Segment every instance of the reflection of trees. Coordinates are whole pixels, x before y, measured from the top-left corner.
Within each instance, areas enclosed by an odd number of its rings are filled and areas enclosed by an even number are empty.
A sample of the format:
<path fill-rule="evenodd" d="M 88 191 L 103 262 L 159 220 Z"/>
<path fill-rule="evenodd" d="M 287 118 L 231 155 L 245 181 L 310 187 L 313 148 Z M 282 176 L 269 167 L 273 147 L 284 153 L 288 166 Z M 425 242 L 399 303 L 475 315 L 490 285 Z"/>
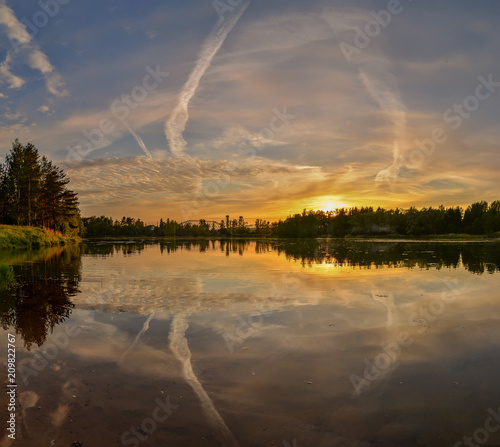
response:
<path fill-rule="evenodd" d="M 439 269 L 444 268 L 457 268 L 461 261 L 465 269 L 475 273 L 482 273 L 486 271 L 493 273 L 500 270 L 500 257 L 499 244 L 493 243 L 475 243 L 419 242 L 415 243 L 403 242 L 361 242 L 338 240 L 320 241 L 312 240 L 283 240 L 275 243 L 275 248 L 279 253 L 284 252 L 288 259 L 299 261 L 303 264 L 327 263 L 360 267 L 377 267 L 381 266 L 413 268 L 414 267 Z"/>
<path fill-rule="evenodd" d="M 161 252 L 169 254 L 179 251 L 197 251 L 202 252 L 219 250 L 229 256 L 234 255 L 243 256 L 249 247 L 257 254 L 273 252 L 282 253 L 290 260 L 300 261 L 304 265 L 319 263 L 326 263 L 368 268 L 382 266 L 412 268 L 457 268 L 462 263 L 466 269 L 474 273 L 493 272 L 500 271 L 500 257 L 499 244 L 488 242 L 461 243 L 457 242 L 384 242 L 375 240 L 369 241 L 356 241 L 341 239 L 270 239 L 266 240 L 230 239 L 213 240 L 205 239 L 179 240 L 172 239 L 168 241 L 155 242 L 151 240 L 150 244 L 159 244 Z M 85 246 L 82 253 L 99 256 L 108 256 L 118 253 L 124 254 L 139 253 L 144 250 L 146 242 L 141 243 L 93 244 Z"/>
<path fill-rule="evenodd" d="M 139 242 L 128 242 L 90 243 L 83 246 L 81 254 L 106 257 L 115 254 L 122 254 L 127 255 L 141 252 L 145 249 L 146 245 L 159 245 L 162 255 L 165 251 L 167 254 L 174 253 L 178 251 L 193 251 L 204 252 L 218 250 L 225 252 L 228 256 L 233 253 L 242 256 L 247 246 L 255 241 L 240 239 L 215 240 L 207 239 L 195 239 L 189 240 L 174 239 L 166 241 L 164 240 L 158 242 L 154 241 L 147 242 L 143 241 Z"/>
<path fill-rule="evenodd" d="M 171 254 L 181 251 L 219 251 L 229 256 L 243 256 L 247 253 L 263 254 L 272 252 L 285 255 L 287 259 L 297 261 L 305 265 L 323 263 L 367 268 L 385 266 L 397 268 L 425 268 L 429 269 L 456 268 L 463 264 L 464 268 L 473 273 L 495 272 L 500 271 L 500 252 L 498 243 L 476 242 L 472 243 L 398 242 L 298 239 L 252 240 L 239 239 L 215 240 L 201 239 L 197 240 L 172 240 L 159 242 L 162 253 Z M 143 241 L 139 243 L 102 243 L 39 251 L 22 255 L 18 253 L 0 253 L 0 320 L 5 329 L 12 327 L 21 335 L 28 350 L 33 344 L 42 346 L 50 330 L 69 317 L 74 306 L 69 298 L 77 294 L 81 275 L 81 255 L 101 257 L 121 255 L 126 256 L 142 252 L 148 243 Z"/>
<path fill-rule="evenodd" d="M 14 272 L 12 266 L 3 264 L 0 264 L 0 290 L 5 289 L 14 283 Z"/>
<path fill-rule="evenodd" d="M 141 253 L 147 245 L 143 242 L 130 241 L 125 243 L 121 242 L 102 242 L 91 244 L 86 245 L 82 245 L 81 250 L 82 255 L 89 255 L 93 256 L 104 257 L 111 256 L 115 254 L 131 255 L 132 254 Z"/>
<path fill-rule="evenodd" d="M 483 243 L 481 244 L 465 244 L 465 245 L 461 253 L 462 257 L 462 261 L 466 269 L 475 273 L 482 273 L 485 271 L 493 273 L 500 270 L 500 244 L 493 244 Z"/>
<path fill-rule="evenodd" d="M 76 295 L 81 277 L 81 254 L 78 246 L 72 246 L 57 251 L 43 259 L 28 263 L 23 263 L 12 266 L 14 277 L 14 283 L 5 288 L 0 290 L 2 297 L 0 308 L 0 317 L 2 325 L 6 330 L 12 326 L 23 339 L 28 350 L 34 344 L 40 347 L 44 342 L 49 331 L 52 332 L 54 327 L 70 316 L 74 306 L 69 297 Z"/>

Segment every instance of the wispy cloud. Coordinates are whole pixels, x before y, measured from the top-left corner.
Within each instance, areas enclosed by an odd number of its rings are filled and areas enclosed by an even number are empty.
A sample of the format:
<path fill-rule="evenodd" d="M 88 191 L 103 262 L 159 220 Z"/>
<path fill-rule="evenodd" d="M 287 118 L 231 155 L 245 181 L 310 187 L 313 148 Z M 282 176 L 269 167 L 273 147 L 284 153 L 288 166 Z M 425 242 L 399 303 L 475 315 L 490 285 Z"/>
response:
<path fill-rule="evenodd" d="M 49 115 L 51 111 L 49 107 L 45 105 L 40 106 L 37 110 L 38 111 L 45 114 L 45 113 L 49 113 Z"/>
<path fill-rule="evenodd" d="M 12 59 L 10 53 L 7 53 L 5 60 L 0 64 L 0 83 L 5 83 L 5 82 L 9 84 L 9 88 L 16 89 L 21 87 L 25 84 L 24 80 L 11 72 L 10 66 Z"/>
<path fill-rule="evenodd" d="M 237 13 L 227 19 L 221 18 L 205 41 L 199 54 L 198 60 L 180 94 L 178 103 L 165 125 L 165 134 L 170 146 L 170 150 L 174 156 L 179 156 L 183 155 L 187 144 L 183 136 L 189 116 L 188 108 L 191 100 L 195 94 L 201 80 L 206 71 L 209 67 L 214 57 L 224 42 L 227 36 L 236 24 L 249 5 L 250 1 L 246 1 L 241 7 Z"/>
<path fill-rule="evenodd" d="M 155 209 L 150 217 L 156 218 L 167 208 L 170 217 L 179 218 L 178 204 L 191 202 L 197 194 L 203 190 L 206 181 L 213 181 L 213 179 L 230 178 L 232 183 L 212 197 L 210 212 L 214 212 L 214 208 L 239 208 L 243 202 L 248 206 L 252 203 L 256 206 L 262 205 L 262 197 L 272 192 L 283 192 L 290 183 L 296 185 L 322 178 L 321 168 L 309 167 L 303 169 L 299 166 L 257 158 L 236 162 L 202 160 L 191 157 L 170 157 L 166 159 L 152 159 L 143 156 L 139 157 L 88 160 L 68 169 L 68 173 L 72 181 L 72 187 L 79 192 L 82 204 L 84 208 L 91 204 L 86 213 L 102 212 L 95 210 L 102 209 L 107 213 L 114 213 L 121 202 L 128 202 L 128 207 L 144 206 Z M 254 188 L 242 187 L 255 181 Z"/>
<path fill-rule="evenodd" d="M 25 25 L 17 19 L 12 9 L 6 4 L 5 0 L 0 0 L 0 25 L 3 25 L 7 31 L 7 36 L 11 42 L 15 52 L 21 56 L 25 55 L 28 65 L 32 68 L 39 71 L 44 75 L 47 91 L 55 96 L 62 97 L 67 96 L 69 93 L 61 76 L 56 72 L 55 68 L 50 62 L 48 58 L 40 49 L 38 44 L 33 41 L 26 29 Z M 0 82 L 7 82 L 10 88 L 21 88 L 25 83 L 25 81 L 11 72 L 10 67 L 12 60 L 12 52 L 8 51 L 6 58 L 0 66 Z"/>
<path fill-rule="evenodd" d="M 7 30 L 7 35 L 11 42 L 14 40 L 21 45 L 25 45 L 31 42 L 31 37 L 25 28 L 24 25 L 19 22 L 11 8 L 7 6 L 5 0 L 0 0 L 0 24 L 5 26 Z"/>
<path fill-rule="evenodd" d="M 215 192 L 196 218 L 241 213 L 246 217 L 281 218 L 295 211 L 332 202 L 356 206 L 371 204 L 393 207 L 466 204 L 482 199 L 492 201 L 498 197 L 500 159 L 497 155 L 500 131 L 494 119 L 500 110 L 499 89 L 455 132 L 408 175 L 408 160 L 416 140 L 424 141 L 438 125 L 448 132 L 451 126 L 443 120 L 443 111 L 474 93 L 478 75 L 499 74 L 499 62 L 491 56 L 500 43 L 492 18 L 500 16 L 500 8 L 493 3 L 484 8 L 456 7 L 450 17 L 438 2 L 429 9 L 413 2 L 407 12 L 397 15 L 348 63 L 338 43 L 355 44 L 356 27 L 362 30 L 374 19 L 369 10 L 380 10 L 368 2 L 356 8 L 350 0 L 335 2 L 252 2 L 227 36 L 228 28 L 237 20 L 243 0 L 226 23 L 210 21 L 213 4 L 196 0 L 189 5 L 173 2 L 167 9 L 160 2 L 145 10 L 124 4 L 108 18 L 103 15 L 87 26 L 100 4 L 98 0 L 89 0 L 69 9 L 34 36 L 22 17 L 40 8 L 21 8 L 21 2 L 0 0 L 0 30 L 4 49 L 0 57 L 0 88 L 7 99 L 1 98 L 0 136 L 6 153 L 12 140 L 30 141 L 58 164 L 65 163 L 69 148 L 80 149 L 91 162 L 70 170 L 71 187 L 81 195 L 83 214 L 102 213 L 120 217 L 130 213 L 154 223 L 160 217 L 179 217 L 179 204 L 192 202 L 230 174 L 231 182 Z M 149 92 L 146 99 L 126 117 L 127 125 L 120 123 L 110 106 L 114 100 L 132 92 L 144 75 L 143 67 L 159 64 L 170 73 L 169 83 Z M 272 109 L 285 107 L 298 118 L 270 137 Z M 100 138 L 97 131 L 104 119 L 112 122 L 114 128 Z M 58 93 L 65 90 L 71 84 L 71 101 L 58 102 Z M 240 163 L 241 172 L 231 171 L 231 162 Z M 119 24 L 130 24 L 132 29 L 125 33 Z M 252 161 L 252 151 L 238 150 L 247 146 L 256 148 Z M 88 150 L 90 133 L 96 143 Z M 64 59 L 64 73 L 57 62 Z M 423 31 L 422 20 L 430 25 Z M 411 46 L 416 37 L 421 44 Z"/>

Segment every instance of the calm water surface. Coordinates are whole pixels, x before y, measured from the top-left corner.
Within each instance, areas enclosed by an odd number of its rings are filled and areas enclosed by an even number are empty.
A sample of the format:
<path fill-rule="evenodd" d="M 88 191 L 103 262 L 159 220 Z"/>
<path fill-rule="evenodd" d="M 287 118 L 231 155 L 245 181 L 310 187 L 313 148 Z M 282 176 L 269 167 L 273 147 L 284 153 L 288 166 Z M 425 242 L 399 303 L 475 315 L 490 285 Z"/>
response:
<path fill-rule="evenodd" d="M 454 446 L 469 435 L 475 445 L 500 445 L 500 431 L 494 430 L 500 407 L 500 245 L 496 243 L 403 242 L 318 240 L 282 241 L 269 242 L 174 241 L 163 243 L 96 243 L 62 249 L 0 253 L 1 363 L 6 366 L 7 333 L 17 333 L 18 424 L 15 445 L 22 446 L 161 446 Z M 0 398 L 2 421 L 7 420 L 5 395 Z M 10 445 L 2 422 L 0 445 Z"/>

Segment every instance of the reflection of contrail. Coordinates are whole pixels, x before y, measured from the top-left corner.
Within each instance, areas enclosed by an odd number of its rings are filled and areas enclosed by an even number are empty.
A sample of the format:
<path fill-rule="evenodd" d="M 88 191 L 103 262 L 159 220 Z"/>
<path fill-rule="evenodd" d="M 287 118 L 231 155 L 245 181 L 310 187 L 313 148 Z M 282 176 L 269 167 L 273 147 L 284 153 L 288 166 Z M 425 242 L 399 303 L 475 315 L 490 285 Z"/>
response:
<path fill-rule="evenodd" d="M 171 151 L 174 156 L 183 156 L 186 145 L 183 135 L 189 117 L 188 108 L 189 104 L 195 93 L 204 74 L 229 33 L 236 24 L 248 6 L 251 1 L 247 1 L 241 8 L 239 12 L 226 20 L 222 18 L 218 21 L 211 33 L 205 41 L 199 54 L 197 62 L 179 96 L 178 103 L 165 124 L 165 133 Z"/>
<path fill-rule="evenodd" d="M 150 314 L 148 318 L 144 323 L 142 330 L 138 333 L 134 341 L 130 347 L 122 354 L 121 359 L 122 359 L 126 356 L 128 352 L 132 350 L 144 333 L 149 329 L 149 325 L 155 315 L 154 311 L 153 313 Z"/>
<path fill-rule="evenodd" d="M 378 173 L 375 180 L 381 182 L 390 182 L 396 180 L 399 175 L 399 171 L 401 167 L 401 151 L 404 144 L 406 125 L 406 120 L 405 107 L 402 101 L 399 90 L 395 84 L 395 79 L 390 73 L 373 70 L 372 67 L 365 67 L 359 70 L 361 78 L 367 90 L 374 100 L 378 102 L 382 110 L 386 112 L 394 127 L 393 160 L 392 165 Z"/>
<path fill-rule="evenodd" d="M 204 411 L 209 421 L 210 425 L 220 433 L 223 439 L 222 446 L 227 447 L 237 447 L 239 444 L 216 409 L 211 399 L 194 373 L 191 362 L 191 353 L 185 333 L 189 325 L 184 314 L 176 314 L 173 318 L 171 324 L 171 329 L 169 337 L 170 341 L 170 348 L 177 359 L 181 362 L 183 376 L 200 400 Z"/>
<path fill-rule="evenodd" d="M 388 331 L 396 328 L 396 323 L 395 318 L 396 314 L 396 310 L 394 302 L 394 298 L 392 292 L 387 293 L 379 292 L 372 290 L 372 298 L 376 301 L 381 302 L 387 309 L 387 327 Z"/>
<path fill-rule="evenodd" d="M 153 158 L 151 154 L 147 148 L 141 137 L 134 132 L 126 122 L 122 120 L 122 121 L 125 126 L 134 137 L 138 144 L 145 153 L 149 158 Z"/>

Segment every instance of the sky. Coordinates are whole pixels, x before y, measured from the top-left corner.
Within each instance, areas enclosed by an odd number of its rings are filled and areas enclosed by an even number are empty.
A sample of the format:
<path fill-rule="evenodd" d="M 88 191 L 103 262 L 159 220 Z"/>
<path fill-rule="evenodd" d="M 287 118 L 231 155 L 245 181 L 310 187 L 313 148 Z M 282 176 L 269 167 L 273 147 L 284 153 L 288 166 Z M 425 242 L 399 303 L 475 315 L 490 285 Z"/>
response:
<path fill-rule="evenodd" d="M 79 194 L 82 215 L 131 216 L 152 224 L 168 217 L 179 221 L 231 217 L 278 219 L 306 208 L 328 210 L 343 206 L 421 207 L 466 205 L 479 200 L 500 200 L 500 125 L 499 2 L 490 0 L 399 1 L 301 0 L 85 0 L 0 0 L 0 156 L 3 161 L 15 139 L 31 143 L 68 173 L 71 188 Z"/>

